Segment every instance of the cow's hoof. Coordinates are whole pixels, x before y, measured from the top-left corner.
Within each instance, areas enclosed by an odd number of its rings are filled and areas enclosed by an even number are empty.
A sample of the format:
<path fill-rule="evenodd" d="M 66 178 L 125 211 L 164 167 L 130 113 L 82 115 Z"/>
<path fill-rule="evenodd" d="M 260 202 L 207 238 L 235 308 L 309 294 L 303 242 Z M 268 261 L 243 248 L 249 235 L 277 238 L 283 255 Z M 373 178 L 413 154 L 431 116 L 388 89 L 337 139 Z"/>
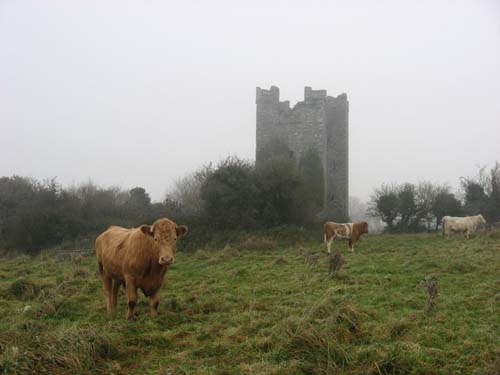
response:
<path fill-rule="evenodd" d="M 134 321 L 136 318 L 136 314 L 130 314 L 132 315 L 127 314 L 126 319 L 126 320 L 130 321 Z"/>

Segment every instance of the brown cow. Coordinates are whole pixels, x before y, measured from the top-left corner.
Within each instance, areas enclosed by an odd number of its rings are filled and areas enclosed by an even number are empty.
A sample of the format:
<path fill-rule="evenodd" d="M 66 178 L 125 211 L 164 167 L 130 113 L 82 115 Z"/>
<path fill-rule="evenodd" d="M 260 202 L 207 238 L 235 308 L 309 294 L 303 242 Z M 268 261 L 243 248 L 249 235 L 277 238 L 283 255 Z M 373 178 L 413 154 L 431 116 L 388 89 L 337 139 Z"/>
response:
<path fill-rule="evenodd" d="M 156 318 L 159 301 L 159 290 L 163 284 L 168 266 L 173 263 L 177 248 L 176 244 L 177 239 L 187 234 L 188 228 L 182 224 L 178 226 L 171 220 L 166 218 L 157 220 L 153 225 L 143 225 L 138 228 L 128 229 L 116 226 L 112 226 L 98 236 L 95 242 L 95 250 L 99 269 L 102 279 L 107 302 L 107 312 L 112 314 L 117 304 L 117 297 L 120 286 L 124 285 L 128 299 L 127 319 L 132 319 L 137 299 L 137 289 L 140 288 L 145 295 L 150 298 L 151 317 Z"/>
<path fill-rule="evenodd" d="M 324 241 L 327 246 L 328 253 L 331 253 L 331 244 L 333 240 L 338 240 L 347 239 L 349 243 L 349 249 L 354 253 L 354 246 L 358 241 L 361 235 L 368 232 L 368 222 L 347 223 L 343 223 L 327 222 L 324 225 Z"/>

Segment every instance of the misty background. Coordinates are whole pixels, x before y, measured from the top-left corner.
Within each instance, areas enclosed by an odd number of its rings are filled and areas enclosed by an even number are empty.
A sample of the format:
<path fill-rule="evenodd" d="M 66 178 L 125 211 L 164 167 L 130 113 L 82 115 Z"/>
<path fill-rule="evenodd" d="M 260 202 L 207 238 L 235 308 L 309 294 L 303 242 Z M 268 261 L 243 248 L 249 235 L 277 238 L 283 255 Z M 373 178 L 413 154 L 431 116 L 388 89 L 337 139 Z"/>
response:
<path fill-rule="evenodd" d="M 350 102 L 350 194 L 366 201 L 375 186 L 388 182 L 428 180 L 458 188 L 460 176 L 474 175 L 479 167 L 500 159 L 500 2 L 493 0 L 471 1 L 351 1 L 271 2 L 257 1 L 242 6 L 230 1 L 195 2 L 131 1 L 0 1 L 0 176 L 16 174 L 41 179 L 54 177 L 65 186 L 91 179 L 102 186 L 144 187 L 154 200 L 159 202 L 176 179 L 210 161 L 216 162 L 231 153 L 247 159 L 255 158 L 255 87 L 279 86 L 282 100 L 290 100 L 292 106 L 303 97 L 304 86 L 327 90 L 331 96 L 346 92 Z"/>

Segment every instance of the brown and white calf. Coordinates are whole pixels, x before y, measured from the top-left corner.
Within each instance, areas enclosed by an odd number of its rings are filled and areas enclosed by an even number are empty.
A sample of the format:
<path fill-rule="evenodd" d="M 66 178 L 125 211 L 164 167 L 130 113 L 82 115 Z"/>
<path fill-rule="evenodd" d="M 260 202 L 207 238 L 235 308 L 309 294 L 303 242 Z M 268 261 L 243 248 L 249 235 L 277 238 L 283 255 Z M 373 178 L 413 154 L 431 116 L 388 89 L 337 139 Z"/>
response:
<path fill-rule="evenodd" d="M 327 247 L 328 253 L 331 253 L 331 245 L 333 240 L 348 240 L 349 248 L 353 253 L 354 249 L 354 245 L 358 242 L 361 235 L 368 232 L 368 222 L 344 223 L 326 222 L 324 225 L 324 241 Z"/>
<path fill-rule="evenodd" d="M 145 295 L 150 298 L 151 316 L 156 318 L 159 299 L 159 291 L 164 282 L 168 266 L 173 263 L 177 249 L 177 240 L 188 232 L 187 226 L 177 224 L 167 218 L 157 220 L 153 225 L 143 225 L 137 228 L 126 229 L 121 227 L 113 226 L 98 236 L 95 242 L 95 249 L 99 270 L 102 278 L 106 299 L 108 313 L 112 313 L 117 305 L 117 297 L 120 286 L 125 286 L 128 299 L 127 319 L 132 319 L 137 299 L 137 288 L 141 289 Z"/>

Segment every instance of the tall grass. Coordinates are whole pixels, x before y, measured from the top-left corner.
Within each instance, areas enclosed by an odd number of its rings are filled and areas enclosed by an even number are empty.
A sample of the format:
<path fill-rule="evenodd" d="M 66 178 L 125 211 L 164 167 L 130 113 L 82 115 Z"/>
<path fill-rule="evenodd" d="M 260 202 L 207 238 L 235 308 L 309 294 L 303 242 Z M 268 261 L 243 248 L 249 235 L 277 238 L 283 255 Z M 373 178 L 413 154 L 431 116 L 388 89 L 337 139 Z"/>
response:
<path fill-rule="evenodd" d="M 96 274 L 95 260 L 91 257 L 81 257 L 62 261 L 49 252 L 36 257 L 3 257 L 0 262 L 0 374 L 346 374 L 480 374 L 491 375 L 500 373 L 500 283 L 500 240 L 485 233 L 467 241 L 457 236 L 448 241 L 434 234 L 365 236 L 354 253 L 346 252 L 346 243 L 334 243 L 334 251 L 340 250 L 347 263 L 330 278 L 330 261 L 320 241 L 307 236 L 298 239 L 299 235 L 288 233 L 238 234 L 225 241 L 204 243 L 192 251 L 180 253 L 174 266 L 169 270 L 167 282 L 162 291 L 158 320 L 150 319 L 148 301 L 142 296 L 137 305 L 138 318 L 132 322 L 125 321 L 126 301 L 124 293 L 120 291 L 118 311 L 114 317 L 107 317 L 100 279 Z M 421 282 L 426 277 L 439 282 L 439 297 L 434 300 L 432 314 L 426 313 L 427 296 Z"/>

